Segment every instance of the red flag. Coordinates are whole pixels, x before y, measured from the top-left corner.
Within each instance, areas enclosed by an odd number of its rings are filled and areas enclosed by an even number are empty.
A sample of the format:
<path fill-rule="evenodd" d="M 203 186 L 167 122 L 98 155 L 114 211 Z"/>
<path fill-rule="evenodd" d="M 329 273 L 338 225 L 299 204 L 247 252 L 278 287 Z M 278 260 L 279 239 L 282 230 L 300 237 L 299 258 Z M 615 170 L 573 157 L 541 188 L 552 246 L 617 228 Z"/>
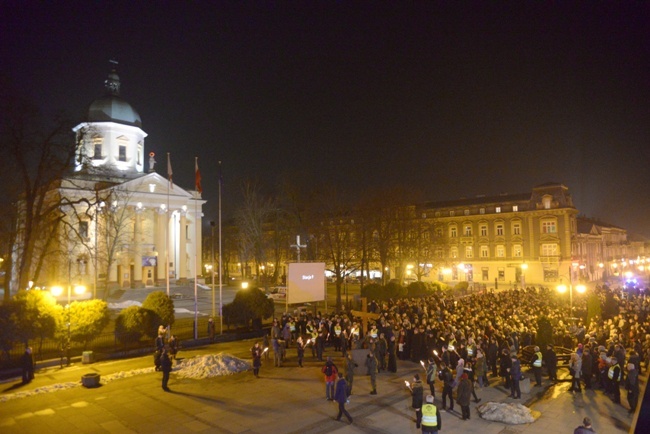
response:
<path fill-rule="evenodd" d="M 200 195 L 201 193 L 202 195 L 201 176 L 200 171 L 198 165 L 198 157 L 195 157 L 195 183 L 196 191 L 198 191 Z"/>
<path fill-rule="evenodd" d="M 173 188 L 172 176 L 173 174 L 170 159 L 170 153 L 167 153 L 167 171 L 169 183 L 169 186 L 172 190 Z"/>

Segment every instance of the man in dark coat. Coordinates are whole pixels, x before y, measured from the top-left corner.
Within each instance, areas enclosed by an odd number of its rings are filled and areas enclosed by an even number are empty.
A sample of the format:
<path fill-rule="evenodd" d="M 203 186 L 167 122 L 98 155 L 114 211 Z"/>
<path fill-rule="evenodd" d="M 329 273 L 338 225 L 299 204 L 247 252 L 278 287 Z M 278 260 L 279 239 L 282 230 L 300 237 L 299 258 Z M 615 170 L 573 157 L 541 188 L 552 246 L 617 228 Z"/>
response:
<path fill-rule="evenodd" d="M 163 373 L 162 382 L 162 388 L 165 392 L 170 390 L 167 385 L 169 380 L 170 373 L 172 369 L 172 362 L 169 356 L 167 349 L 163 348 L 160 359 L 161 369 Z"/>
<path fill-rule="evenodd" d="M 521 398 L 520 382 L 521 378 L 521 366 L 516 354 L 511 354 L 511 367 L 509 368 L 509 372 L 511 380 L 511 393 L 510 398 L 517 399 Z"/>
<path fill-rule="evenodd" d="M 21 358 L 22 376 L 22 383 L 29 383 L 34 377 L 34 361 L 31 347 L 26 347 L 24 353 Z"/>
<path fill-rule="evenodd" d="M 555 352 L 552 344 L 548 344 L 546 353 L 544 357 L 544 361 L 548 372 L 549 380 L 555 382 L 557 381 L 557 356 Z"/>
<path fill-rule="evenodd" d="M 422 418 L 422 408 L 424 395 L 423 394 L 423 386 L 420 380 L 419 374 L 415 374 L 413 380 L 412 385 L 407 382 L 407 386 L 411 392 L 412 396 L 412 407 L 415 411 L 416 415 L 416 428 L 420 429 Z"/>
<path fill-rule="evenodd" d="M 582 368 L 581 375 L 585 385 L 585 389 L 592 389 L 591 383 L 593 363 L 591 352 L 588 348 L 585 348 L 583 352 L 582 361 Z"/>
<path fill-rule="evenodd" d="M 469 379 L 467 374 L 463 373 L 459 382 L 457 392 L 457 403 L 461 406 L 462 414 L 462 420 L 470 420 L 470 403 L 473 387 L 472 383 Z"/>
<path fill-rule="evenodd" d="M 439 373 L 439 378 L 443 383 L 442 401 L 443 405 L 442 410 L 445 411 L 446 409 L 446 400 L 448 396 L 450 400 L 449 410 L 453 412 L 454 403 L 452 394 L 453 390 L 454 377 L 449 369 L 443 361 L 441 364 L 441 370 Z"/>
<path fill-rule="evenodd" d="M 346 403 L 348 398 L 347 391 L 347 385 L 342 373 L 338 373 L 338 379 L 335 390 L 334 395 L 334 400 L 338 403 L 339 411 L 336 420 L 340 421 L 342 415 L 345 415 L 350 423 L 354 422 L 351 416 L 345 408 Z"/>

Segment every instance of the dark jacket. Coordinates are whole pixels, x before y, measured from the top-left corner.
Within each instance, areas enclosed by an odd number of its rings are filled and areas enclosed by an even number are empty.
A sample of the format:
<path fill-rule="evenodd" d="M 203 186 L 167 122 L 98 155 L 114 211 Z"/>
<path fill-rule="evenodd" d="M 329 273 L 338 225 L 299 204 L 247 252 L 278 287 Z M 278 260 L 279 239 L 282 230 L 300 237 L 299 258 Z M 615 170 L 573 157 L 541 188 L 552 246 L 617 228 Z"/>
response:
<path fill-rule="evenodd" d="M 347 383 L 345 379 L 341 378 L 337 381 L 334 396 L 334 400 L 337 402 L 341 403 L 345 403 L 348 397 L 347 394 Z"/>
<path fill-rule="evenodd" d="M 459 405 L 464 406 L 469 406 L 470 404 L 472 389 L 473 388 L 472 383 L 468 378 L 464 378 L 460 380 L 457 391 L 457 401 Z"/>
<path fill-rule="evenodd" d="M 521 367 L 519 359 L 512 361 L 512 366 L 510 369 L 510 374 L 512 379 L 519 380 L 521 379 Z"/>
<path fill-rule="evenodd" d="M 545 353 L 544 361 L 548 369 L 553 369 L 557 368 L 557 356 L 553 349 L 549 349 L 551 350 L 547 350 L 546 355 Z"/>
<path fill-rule="evenodd" d="M 415 409 L 420 409 L 423 404 L 423 387 L 422 383 L 419 379 L 412 384 L 412 407 Z"/>
<path fill-rule="evenodd" d="M 163 352 L 160 359 L 162 373 L 163 372 L 167 373 L 172 371 L 172 362 L 167 352 Z"/>

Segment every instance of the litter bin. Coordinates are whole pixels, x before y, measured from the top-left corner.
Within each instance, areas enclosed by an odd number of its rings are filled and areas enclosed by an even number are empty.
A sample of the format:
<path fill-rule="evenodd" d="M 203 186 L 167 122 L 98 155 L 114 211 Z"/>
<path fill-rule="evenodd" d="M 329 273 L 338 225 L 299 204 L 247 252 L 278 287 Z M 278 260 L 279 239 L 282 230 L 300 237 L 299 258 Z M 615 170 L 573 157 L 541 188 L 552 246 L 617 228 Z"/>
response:
<path fill-rule="evenodd" d="M 526 377 L 524 379 L 520 380 L 520 390 L 522 394 L 529 394 L 531 390 L 530 378 Z"/>
<path fill-rule="evenodd" d="M 90 364 L 94 362 L 94 356 L 92 351 L 84 351 L 82 354 L 82 364 Z"/>
<path fill-rule="evenodd" d="M 82 385 L 87 388 L 92 388 L 99 387 L 100 383 L 100 374 L 94 373 L 90 373 L 88 374 L 84 374 L 81 378 Z"/>

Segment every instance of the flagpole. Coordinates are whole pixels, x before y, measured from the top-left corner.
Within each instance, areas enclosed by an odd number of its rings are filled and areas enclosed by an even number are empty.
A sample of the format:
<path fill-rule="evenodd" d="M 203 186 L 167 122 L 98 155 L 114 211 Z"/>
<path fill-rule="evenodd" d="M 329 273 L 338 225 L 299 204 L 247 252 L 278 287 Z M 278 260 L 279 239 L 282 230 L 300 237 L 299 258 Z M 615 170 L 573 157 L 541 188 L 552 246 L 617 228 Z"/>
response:
<path fill-rule="evenodd" d="M 222 179 L 221 160 L 218 163 L 219 176 L 218 191 L 218 213 L 219 235 L 219 307 L 220 329 L 220 334 L 223 334 L 223 321 L 222 310 L 223 306 L 222 297 L 222 290 L 223 286 L 222 275 L 223 275 L 222 270 L 222 215 L 221 211 L 222 199 Z"/>
<path fill-rule="evenodd" d="M 166 235 L 165 240 L 165 262 L 166 284 L 166 291 L 168 298 L 170 295 L 169 268 L 169 228 L 171 216 L 170 207 L 170 191 L 172 180 L 172 173 L 170 158 L 170 154 L 168 151 L 167 155 L 168 169 L 167 167 L 168 177 L 167 200 L 167 209 L 168 219 L 166 223 L 166 227 L 165 232 Z"/>
<path fill-rule="evenodd" d="M 198 157 L 195 157 L 195 186 L 196 190 L 195 205 L 195 212 L 194 216 L 195 224 L 195 250 L 194 254 L 195 258 L 194 277 L 194 339 L 198 340 L 198 304 L 197 297 L 198 299 L 197 284 L 197 274 L 198 260 L 197 255 L 199 239 L 198 232 L 198 223 L 199 219 L 197 207 L 200 193 L 200 175 L 198 175 Z"/>

